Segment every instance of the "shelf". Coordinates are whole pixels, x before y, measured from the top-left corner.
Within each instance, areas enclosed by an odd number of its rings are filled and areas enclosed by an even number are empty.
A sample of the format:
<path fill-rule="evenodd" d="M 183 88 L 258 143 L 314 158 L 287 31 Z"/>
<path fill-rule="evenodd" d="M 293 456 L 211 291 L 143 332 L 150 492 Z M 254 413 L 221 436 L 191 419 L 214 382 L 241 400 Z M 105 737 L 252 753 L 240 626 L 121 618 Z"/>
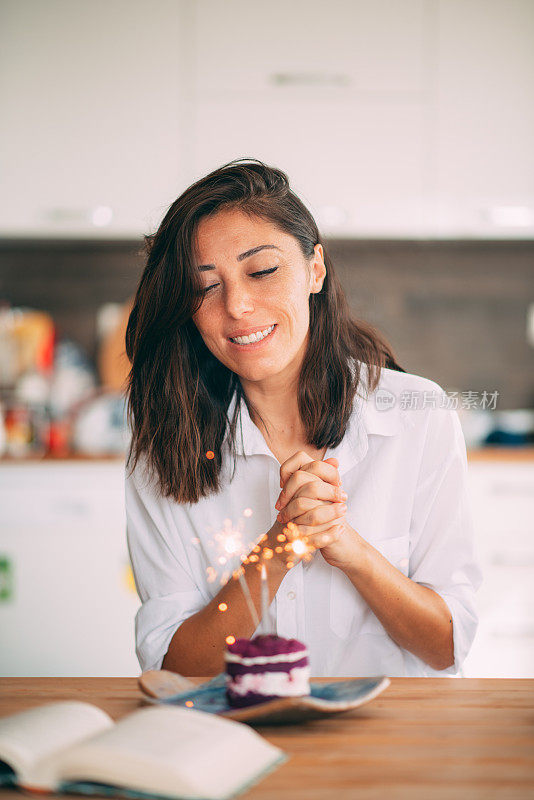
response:
<path fill-rule="evenodd" d="M 522 446 L 512 447 L 503 446 L 499 447 L 485 447 L 467 450 L 468 461 L 490 461 L 523 462 L 534 461 L 534 446 Z M 33 455 L 23 457 L 5 456 L 0 458 L 0 464 L 12 464 L 65 461 L 72 462 L 87 462 L 104 461 L 108 462 L 119 461 L 124 461 L 126 456 L 114 454 L 108 455 L 98 455 L 80 454 L 58 455 L 47 454 L 43 456 Z"/>
<path fill-rule="evenodd" d="M 467 450 L 467 456 L 469 461 L 505 461 L 516 462 L 534 461 L 534 446 L 524 446 L 510 447 L 502 446 L 500 447 L 486 447 Z"/>

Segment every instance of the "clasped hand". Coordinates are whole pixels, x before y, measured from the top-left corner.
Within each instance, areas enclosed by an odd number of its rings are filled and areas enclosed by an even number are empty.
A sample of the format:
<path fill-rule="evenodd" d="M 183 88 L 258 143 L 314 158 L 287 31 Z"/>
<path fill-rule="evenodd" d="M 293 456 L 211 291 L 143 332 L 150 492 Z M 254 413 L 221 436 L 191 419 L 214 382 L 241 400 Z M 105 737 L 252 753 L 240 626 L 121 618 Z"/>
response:
<path fill-rule="evenodd" d="M 349 565 L 356 556 L 358 535 L 345 520 L 347 494 L 343 491 L 338 471 L 338 460 L 332 457 L 322 461 L 315 461 L 305 452 L 299 451 L 284 462 L 280 469 L 280 483 L 282 490 L 275 506 L 279 511 L 277 521 L 286 525 L 291 522 L 298 526 L 299 537 L 303 539 L 312 547 L 321 550 L 324 559 L 332 565 L 341 568 Z"/>

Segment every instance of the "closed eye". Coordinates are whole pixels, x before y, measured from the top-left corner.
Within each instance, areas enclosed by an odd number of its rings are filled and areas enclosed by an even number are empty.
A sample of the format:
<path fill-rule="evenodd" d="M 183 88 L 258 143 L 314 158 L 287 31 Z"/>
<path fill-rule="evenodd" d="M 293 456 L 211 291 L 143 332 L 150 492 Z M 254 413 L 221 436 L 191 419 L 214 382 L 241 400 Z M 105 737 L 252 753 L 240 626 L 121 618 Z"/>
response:
<path fill-rule="evenodd" d="M 272 273 L 276 271 L 279 267 L 276 267 L 265 270 L 259 272 L 251 273 L 251 277 L 261 277 Z M 204 289 L 204 294 L 208 294 L 209 290 L 217 286 L 219 284 L 212 284 Z"/>

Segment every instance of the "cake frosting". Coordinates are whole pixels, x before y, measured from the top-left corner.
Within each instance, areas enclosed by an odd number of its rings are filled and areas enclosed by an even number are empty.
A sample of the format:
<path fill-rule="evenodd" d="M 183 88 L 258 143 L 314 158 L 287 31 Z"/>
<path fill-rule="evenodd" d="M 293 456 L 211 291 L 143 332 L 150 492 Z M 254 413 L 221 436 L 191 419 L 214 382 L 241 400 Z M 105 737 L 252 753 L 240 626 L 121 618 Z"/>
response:
<path fill-rule="evenodd" d="M 301 696 L 309 694 L 310 690 L 309 678 L 310 672 L 307 647 L 296 639 L 287 639 L 273 635 L 266 635 L 248 639 L 238 639 L 228 647 L 225 653 L 226 671 L 227 676 L 226 691 L 229 704 L 235 707 L 241 707 L 282 697 Z"/>

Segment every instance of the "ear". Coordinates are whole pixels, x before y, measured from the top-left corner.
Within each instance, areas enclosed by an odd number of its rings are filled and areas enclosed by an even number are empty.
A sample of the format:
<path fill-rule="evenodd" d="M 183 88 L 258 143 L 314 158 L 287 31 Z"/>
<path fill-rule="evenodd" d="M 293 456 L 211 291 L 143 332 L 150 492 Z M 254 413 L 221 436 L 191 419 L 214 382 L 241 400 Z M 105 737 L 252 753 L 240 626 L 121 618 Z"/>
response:
<path fill-rule="evenodd" d="M 311 267 L 311 272 L 310 293 L 318 293 L 321 291 L 326 273 L 326 268 L 324 262 L 324 253 L 322 245 L 318 243 L 314 248 L 314 255 Z"/>

